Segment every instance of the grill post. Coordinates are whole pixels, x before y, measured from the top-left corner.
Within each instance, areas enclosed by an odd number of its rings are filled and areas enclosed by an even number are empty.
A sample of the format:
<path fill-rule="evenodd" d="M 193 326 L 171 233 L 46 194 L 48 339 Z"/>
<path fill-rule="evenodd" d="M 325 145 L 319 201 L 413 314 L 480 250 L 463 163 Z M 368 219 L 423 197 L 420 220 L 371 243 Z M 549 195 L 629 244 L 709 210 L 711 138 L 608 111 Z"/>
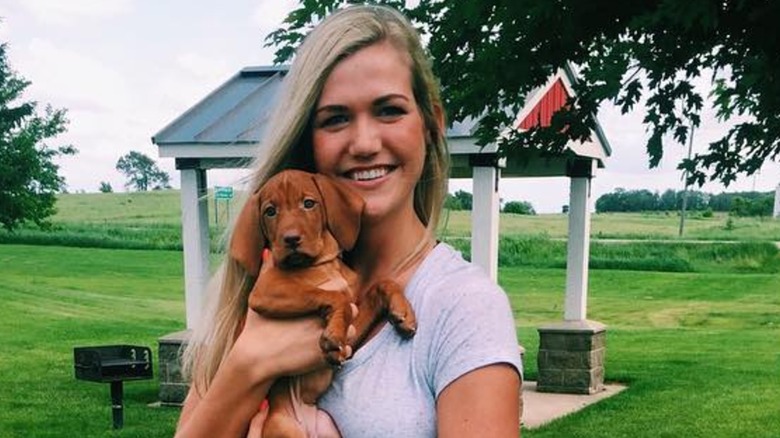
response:
<path fill-rule="evenodd" d="M 112 407 L 113 429 L 121 429 L 123 426 L 123 382 L 120 380 L 110 382 L 110 388 Z"/>

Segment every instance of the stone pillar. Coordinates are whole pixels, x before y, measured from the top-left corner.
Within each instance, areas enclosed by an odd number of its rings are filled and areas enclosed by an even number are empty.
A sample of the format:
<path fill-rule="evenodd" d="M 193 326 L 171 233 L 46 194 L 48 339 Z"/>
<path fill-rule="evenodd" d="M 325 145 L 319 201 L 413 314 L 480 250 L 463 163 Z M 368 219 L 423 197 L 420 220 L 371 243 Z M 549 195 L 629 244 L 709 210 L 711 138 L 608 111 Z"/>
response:
<path fill-rule="evenodd" d="M 537 391 L 542 392 L 567 393 L 574 394 L 591 394 L 603 390 L 606 326 L 595 321 L 581 320 L 579 321 L 566 321 L 545 326 L 538 328 L 540 339 L 538 360 L 538 372 Z"/>
<path fill-rule="evenodd" d="M 184 330 L 166 335 L 158 339 L 158 351 L 159 373 L 160 382 L 159 395 L 161 404 L 180 406 L 183 402 L 189 389 L 189 384 L 184 378 L 181 371 L 181 355 L 191 334 L 191 330 Z"/>

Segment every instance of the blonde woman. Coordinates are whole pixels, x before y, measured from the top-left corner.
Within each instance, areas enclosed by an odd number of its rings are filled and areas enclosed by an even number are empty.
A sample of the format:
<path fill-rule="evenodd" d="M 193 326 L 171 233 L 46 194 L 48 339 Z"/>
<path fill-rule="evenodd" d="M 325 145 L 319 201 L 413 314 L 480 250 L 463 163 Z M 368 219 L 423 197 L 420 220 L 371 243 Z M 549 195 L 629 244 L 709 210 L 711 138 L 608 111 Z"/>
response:
<path fill-rule="evenodd" d="M 366 211 L 359 241 L 346 260 L 359 274 L 362 292 L 379 279 L 392 278 L 402 284 L 418 318 L 418 333 L 410 341 L 399 338 L 390 326 L 378 326 L 367 341 L 337 373 L 329 391 L 319 400 L 321 433 L 351 437 L 422 437 L 517 436 L 519 431 L 521 368 L 513 319 L 506 295 L 483 272 L 463 260 L 449 245 L 435 241 L 434 233 L 447 188 L 448 156 L 444 135 L 444 117 L 438 86 L 416 32 L 401 13 L 381 6 L 352 6 L 330 15 L 306 37 L 285 80 L 286 85 L 264 146 L 274 151 L 253 176 L 252 188 L 259 188 L 274 172 L 290 167 L 323 173 L 351 186 L 366 199 Z M 318 319 L 267 320 L 246 309 L 250 280 L 236 262 L 227 257 L 214 280 L 216 300 L 203 323 L 198 327 L 185 357 L 193 384 L 182 411 L 177 436 L 240 436 L 261 430 L 264 410 L 257 412 L 275 378 L 298 374 L 326 365 L 318 344 L 322 328 Z"/>

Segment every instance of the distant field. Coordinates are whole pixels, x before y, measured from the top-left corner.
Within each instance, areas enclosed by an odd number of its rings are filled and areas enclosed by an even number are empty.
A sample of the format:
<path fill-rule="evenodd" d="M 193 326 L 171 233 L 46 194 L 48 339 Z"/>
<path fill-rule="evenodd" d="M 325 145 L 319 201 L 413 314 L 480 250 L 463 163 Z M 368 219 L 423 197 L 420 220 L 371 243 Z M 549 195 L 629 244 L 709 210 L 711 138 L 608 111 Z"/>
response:
<path fill-rule="evenodd" d="M 780 258 L 775 242 L 780 241 L 780 221 L 739 218 L 729 219 L 725 214 L 703 219 L 697 212 L 687 219 L 685 237 L 678 239 L 679 218 L 673 214 L 593 214 L 590 268 L 678 272 L 780 272 Z M 70 194 L 61 196 L 57 205 L 59 212 L 52 219 L 53 229 L 49 231 L 26 228 L 14 233 L 0 232 L 0 243 L 7 243 L 129 249 L 181 250 L 181 218 L 178 190 L 140 193 Z M 501 266 L 522 266 L 542 268 L 559 268 L 565 266 L 566 254 L 567 216 L 560 214 L 529 216 L 502 214 L 500 220 L 501 234 L 499 260 Z M 468 256 L 470 252 L 470 212 L 464 211 L 445 212 L 439 232 L 440 238 L 453 244 Z M 216 210 L 211 198 L 209 218 L 213 252 L 219 252 L 228 218 L 237 214 L 239 201 L 219 202 Z M 721 244 L 696 244 L 703 241 L 729 241 Z"/>
<path fill-rule="evenodd" d="M 170 190 L 162 192 L 94 194 L 71 194 L 59 196 L 57 207 L 60 212 L 53 218 L 56 223 L 64 225 L 80 224 L 105 225 L 124 223 L 133 223 L 139 226 L 158 225 L 180 225 L 180 215 L 179 192 Z M 628 239 L 677 239 L 680 219 L 676 212 L 666 213 L 624 213 L 592 214 L 591 235 L 595 238 Z M 685 223 L 685 239 L 708 240 L 763 240 L 780 241 L 780 219 L 732 218 L 732 227 L 727 227 L 728 215 L 720 213 L 711 218 L 703 218 L 699 213 L 691 212 Z M 504 236 L 544 234 L 556 238 L 567 237 L 567 216 L 562 214 L 548 214 L 533 216 L 501 214 L 500 223 L 500 234 Z M 441 235 L 461 237 L 470 235 L 470 213 L 466 211 L 451 211 L 444 214 L 440 229 Z M 219 223 L 222 227 L 227 221 L 227 203 L 219 201 Z M 209 198 L 210 223 L 216 227 L 215 220 L 213 198 Z M 235 199 L 231 205 L 231 214 L 235 215 L 237 207 Z"/>

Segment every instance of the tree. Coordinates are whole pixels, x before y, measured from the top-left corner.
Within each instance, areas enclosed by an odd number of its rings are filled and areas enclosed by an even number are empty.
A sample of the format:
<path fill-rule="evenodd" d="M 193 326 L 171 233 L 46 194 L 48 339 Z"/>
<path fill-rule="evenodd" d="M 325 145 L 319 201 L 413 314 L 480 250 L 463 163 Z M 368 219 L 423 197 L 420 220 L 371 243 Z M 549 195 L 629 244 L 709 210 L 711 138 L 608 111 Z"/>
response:
<path fill-rule="evenodd" d="M 113 189 L 110 183 L 105 181 L 101 181 L 100 184 L 99 191 L 102 193 L 112 193 Z"/>
<path fill-rule="evenodd" d="M 651 168 L 659 165 L 668 138 L 685 145 L 691 128 L 699 126 L 704 100 L 693 84 L 700 79 L 709 80 L 709 91 L 719 120 L 739 119 L 723 138 L 709 144 L 708 149 L 680 162 L 680 167 L 689 170 L 688 182 L 702 184 L 708 179 L 728 184 L 741 174 L 752 175 L 766 161 L 780 158 L 780 38 L 780 2 L 763 0 L 664 0 L 637 2 L 558 0 L 420 0 L 417 6 L 405 10 L 403 0 L 370 1 L 402 9 L 428 37 L 435 70 L 441 81 L 450 119 L 459 120 L 467 116 L 482 117 L 477 134 L 482 144 L 492 143 L 507 126 L 523 104 L 521 96 L 545 82 L 552 73 L 571 62 L 578 70 L 580 80 L 574 85 L 577 96 L 553 117 L 552 126 L 511 133 L 502 139 L 498 149 L 504 156 L 523 150 L 522 146 L 542 147 L 554 151 L 562 150 L 569 140 L 587 140 L 594 125 L 591 117 L 603 101 L 612 101 L 626 114 L 642 103 L 645 110 L 644 123 L 649 134 L 646 143 Z M 331 11 L 355 0 L 307 0 L 289 14 L 282 27 L 268 36 L 266 45 L 277 45 L 276 62 L 288 61 L 310 26 Z"/>
<path fill-rule="evenodd" d="M 505 204 L 503 211 L 505 213 L 509 213 L 523 215 L 536 215 L 535 209 L 533 207 L 531 203 L 524 201 L 510 201 Z"/>
<path fill-rule="evenodd" d="M 468 210 L 468 211 L 472 210 L 473 200 L 473 196 L 471 193 L 461 190 L 459 190 L 454 193 L 455 198 L 457 199 L 462 210 Z"/>
<path fill-rule="evenodd" d="M 169 175 L 165 172 L 159 169 L 155 162 L 151 158 L 144 154 L 136 151 L 132 151 L 127 154 L 119 158 L 116 164 L 116 169 L 123 173 L 129 179 L 125 187 L 133 187 L 138 191 L 146 191 L 150 188 L 157 190 L 166 188 L 170 188 L 169 179 Z"/>
<path fill-rule="evenodd" d="M 460 202 L 460 200 L 453 195 L 449 193 L 447 193 L 444 203 L 444 207 L 445 209 L 454 210 L 462 210 L 463 208 Z"/>
<path fill-rule="evenodd" d="M 6 54 L 6 44 L 0 44 L 0 224 L 7 230 L 13 230 L 23 223 L 29 221 L 45 229 L 49 224 L 46 219 L 55 213 L 56 194 L 65 188 L 65 180 L 59 173 L 59 166 L 53 162 L 58 156 L 75 154 L 76 150 L 71 146 L 50 146 L 45 142 L 66 131 L 67 121 L 64 109 L 54 109 L 48 104 L 41 115 L 37 111 L 37 101 L 21 101 L 23 92 L 31 83 L 14 72 L 8 64 Z"/>

